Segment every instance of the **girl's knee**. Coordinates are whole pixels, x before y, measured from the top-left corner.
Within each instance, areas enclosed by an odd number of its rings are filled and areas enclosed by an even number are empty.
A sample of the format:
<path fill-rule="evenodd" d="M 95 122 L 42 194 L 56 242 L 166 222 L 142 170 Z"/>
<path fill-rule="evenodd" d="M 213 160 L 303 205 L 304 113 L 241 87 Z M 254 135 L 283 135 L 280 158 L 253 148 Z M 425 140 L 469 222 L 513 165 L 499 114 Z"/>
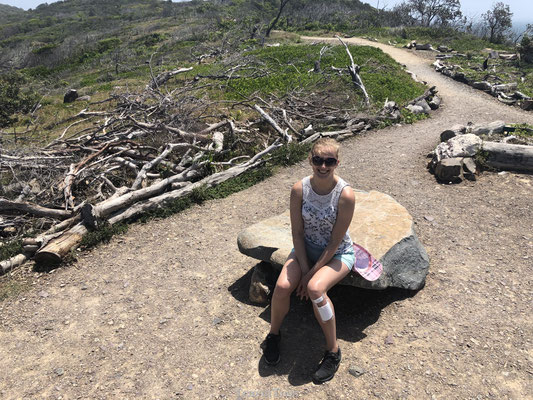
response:
<path fill-rule="evenodd" d="M 308 282 L 307 289 L 309 294 L 312 300 L 318 298 L 324 294 L 325 292 L 325 288 L 321 285 L 319 281 L 314 279 L 312 279 Z"/>
<path fill-rule="evenodd" d="M 286 296 L 290 296 L 293 291 L 296 289 L 292 287 L 292 286 L 288 280 L 282 280 L 278 279 L 274 291 L 274 295 L 276 296 L 280 296 L 284 297 Z"/>

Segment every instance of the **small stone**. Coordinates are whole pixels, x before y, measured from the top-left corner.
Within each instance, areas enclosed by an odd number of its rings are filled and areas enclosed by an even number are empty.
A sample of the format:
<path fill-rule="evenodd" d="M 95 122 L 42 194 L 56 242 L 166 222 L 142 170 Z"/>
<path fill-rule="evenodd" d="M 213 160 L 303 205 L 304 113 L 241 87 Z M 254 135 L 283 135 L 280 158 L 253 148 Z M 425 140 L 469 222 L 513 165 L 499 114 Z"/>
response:
<path fill-rule="evenodd" d="M 391 335 L 388 335 L 385 339 L 384 343 L 387 345 L 392 345 L 394 343 L 393 339 Z"/>
<path fill-rule="evenodd" d="M 190 385 L 187 385 L 187 390 L 192 390 L 193 389 L 193 385 L 192 384 L 188 384 Z"/>
<path fill-rule="evenodd" d="M 49 293 L 48 293 L 45 291 L 41 291 L 40 293 L 39 291 L 39 296 L 43 298 L 46 298 L 50 296 Z"/>
<path fill-rule="evenodd" d="M 428 220 L 426 221 L 432 222 L 434 221 L 434 217 L 428 216 L 424 216 L 424 219 Z"/>
<path fill-rule="evenodd" d="M 82 284 L 81 289 L 82 290 L 87 290 L 88 288 L 89 287 L 85 284 Z"/>
<path fill-rule="evenodd" d="M 60 368 L 58 368 L 53 371 L 55 372 L 57 376 L 61 376 L 64 375 L 64 369 Z"/>
<path fill-rule="evenodd" d="M 355 377 L 358 377 L 362 375 L 366 372 L 362 367 L 354 365 L 352 365 L 351 367 L 350 365 L 349 372 L 350 374 Z"/>
<path fill-rule="evenodd" d="M 212 324 L 215 326 L 222 323 L 224 321 L 220 318 L 216 317 L 214 318 L 213 319 Z"/>

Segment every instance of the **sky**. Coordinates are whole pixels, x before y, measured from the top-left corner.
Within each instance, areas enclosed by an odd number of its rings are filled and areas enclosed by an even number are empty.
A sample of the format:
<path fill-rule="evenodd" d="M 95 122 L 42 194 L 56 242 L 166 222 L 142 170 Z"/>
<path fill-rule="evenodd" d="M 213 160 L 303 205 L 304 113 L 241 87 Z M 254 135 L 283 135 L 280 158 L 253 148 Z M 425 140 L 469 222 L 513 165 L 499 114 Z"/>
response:
<path fill-rule="evenodd" d="M 513 14 L 513 22 L 519 22 L 523 24 L 528 23 L 533 23 L 533 0 L 500 0 L 496 1 L 486 0 L 461 0 L 461 10 L 464 15 L 475 20 L 481 19 L 481 15 L 491 8 L 495 4 L 498 2 L 502 2 L 510 6 L 510 9 Z M 378 7 L 378 1 L 380 10 L 385 5 L 387 10 L 402 2 L 401 0 L 363 0 L 374 7 Z"/>
<path fill-rule="evenodd" d="M 533 0 L 502 0 L 503 3 L 509 5 L 513 16 L 513 22 L 519 22 L 523 24 L 528 23 L 533 23 Z M 461 0 L 461 11 L 467 16 L 476 19 L 480 19 L 482 13 L 486 12 L 497 1 L 477 0 Z M 22 8 L 26 10 L 30 8 L 35 8 L 45 1 L 39 0 L 0 0 L 0 4 L 6 4 Z M 392 8 L 395 4 L 402 2 L 402 0 L 366 0 L 366 2 L 375 7 L 383 8 L 384 5 L 388 9 Z M 53 0 L 48 0 L 47 3 L 53 3 Z M 185 0 L 172 0 L 175 2 Z"/>
<path fill-rule="evenodd" d="M 57 1 L 51 0 L 0 0 L 0 4 L 5 4 L 13 6 L 27 10 L 31 8 L 34 9 L 40 4 L 45 3 L 51 4 Z M 173 0 L 173 2 L 186 1 L 184 0 Z"/>

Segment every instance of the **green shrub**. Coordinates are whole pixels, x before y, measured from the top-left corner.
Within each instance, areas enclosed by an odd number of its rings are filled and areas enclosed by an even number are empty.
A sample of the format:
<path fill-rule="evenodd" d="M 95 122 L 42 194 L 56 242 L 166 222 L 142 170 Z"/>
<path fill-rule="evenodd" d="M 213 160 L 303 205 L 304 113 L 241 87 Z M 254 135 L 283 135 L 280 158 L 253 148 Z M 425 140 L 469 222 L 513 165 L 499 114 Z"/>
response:
<path fill-rule="evenodd" d="M 16 113 L 29 113 L 37 100 L 37 94 L 29 90 L 24 91 L 21 89 L 26 80 L 23 75 L 16 72 L 0 75 L 0 129 L 11 125 L 17 121 Z"/>

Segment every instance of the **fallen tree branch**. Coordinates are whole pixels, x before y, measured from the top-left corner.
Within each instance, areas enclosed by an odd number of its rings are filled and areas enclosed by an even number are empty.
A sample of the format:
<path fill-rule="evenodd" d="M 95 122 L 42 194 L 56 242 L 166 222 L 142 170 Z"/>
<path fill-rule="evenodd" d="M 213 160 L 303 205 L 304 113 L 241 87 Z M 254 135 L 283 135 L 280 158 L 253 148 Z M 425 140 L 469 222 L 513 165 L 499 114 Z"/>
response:
<path fill-rule="evenodd" d="M 72 213 L 69 211 L 57 209 L 52 209 L 28 202 L 18 202 L 0 198 L 0 213 L 7 211 L 18 211 L 40 217 L 45 217 L 63 220 L 72 216 Z"/>
<path fill-rule="evenodd" d="M 354 61 L 350 51 L 346 43 L 338 36 L 335 37 L 344 45 L 351 62 L 351 64 L 348 68 L 353 82 L 363 93 L 365 101 L 366 106 L 369 106 L 370 103 L 369 96 L 359 74 L 360 68 Z"/>
<path fill-rule="evenodd" d="M 255 106 L 254 104 L 254 109 L 259 112 L 260 115 L 278 132 L 285 140 L 288 143 L 292 142 L 292 138 L 287 132 L 287 130 L 283 130 L 260 106 L 256 104 Z"/>
<path fill-rule="evenodd" d="M 28 260 L 28 256 L 24 254 L 19 254 L 7 260 L 0 262 L 0 275 L 2 275 L 10 271 L 10 270 L 23 264 Z"/>

